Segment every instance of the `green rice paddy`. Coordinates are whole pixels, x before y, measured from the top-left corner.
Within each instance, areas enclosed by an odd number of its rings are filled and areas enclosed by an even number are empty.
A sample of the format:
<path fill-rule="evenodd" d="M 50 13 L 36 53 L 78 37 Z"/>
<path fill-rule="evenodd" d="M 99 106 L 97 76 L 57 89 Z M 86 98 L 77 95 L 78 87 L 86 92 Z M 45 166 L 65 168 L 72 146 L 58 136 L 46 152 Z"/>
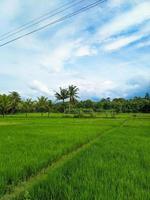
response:
<path fill-rule="evenodd" d="M 61 116 L 54 115 L 49 118 L 45 117 L 41 117 L 36 114 L 33 114 L 26 119 L 23 115 L 11 116 L 13 117 L 0 118 L 0 200 L 8 199 L 21 200 L 112 200 L 150 200 L 150 115 L 139 115 L 136 117 L 127 114 L 118 116 L 115 118 L 107 118 L 99 116 L 98 118 L 65 118 Z"/>

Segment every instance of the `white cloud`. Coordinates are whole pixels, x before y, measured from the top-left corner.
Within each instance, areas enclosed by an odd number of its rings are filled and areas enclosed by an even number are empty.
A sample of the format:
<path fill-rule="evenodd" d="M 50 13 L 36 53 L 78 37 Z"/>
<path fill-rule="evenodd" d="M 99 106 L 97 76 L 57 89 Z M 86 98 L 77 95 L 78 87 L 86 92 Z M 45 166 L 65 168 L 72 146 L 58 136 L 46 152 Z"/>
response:
<path fill-rule="evenodd" d="M 47 85 L 46 85 L 43 83 L 37 80 L 33 80 L 32 83 L 29 84 L 30 89 L 34 90 L 40 93 L 41 95 L 41 93 L 45 95 L 49 95 L 48 96 L 52 95 L 51 91 L 48 89 Z"/>
<path fill-rule="evenodd" d="M 149 36 L 150 32 L 150 25 L 149 23 L 145 25 L 146 26 L 141 27 L 141 29 L 137 32 L 131 35 L 126 36 L 122 36 L 115 38 L 116 37 L 108 39 L 103 43 L 104 50 L 107 51 L 114 51 L 119 50 L 124 47 L 134 42 L 139 41 L 139 46 L 140 44 L 140 39 L 141 39 L 146 36 Z"/>
<path fill-rule="evenodd" d="M 11 20 L 15 17 L 19 10 L 19 7 L 20 3 L 19 5 L 19 0 L 1 0 L 0 5 L 0 11 L 1 15 L 0 16 L 0 20 L 5 18 L 7 21 L 7 19 Z"/>
<path fill-rule="evenodd" d="M 80 94 L 82 99 L 90 98 L 92 97 L 103 98 L 112 97 L 110 98 L 122 97 L 126 98 L 127 97 L 137 95 L 141 95 L 144 90 L 146 92 L 150 90 L 148 89 L 150 82 L 150 80 L 145 77 L 141 75 L 141 76 L 136 77 L 134 76 L 130 79 L 127 81 L 118 82 L 117 80 L 102 80 L 93 82 L 91 81 L 79 81 L 77 82 L 81 90 L 81 94 Z"/>
<path fill-rule="evenodd" d="M 112 96 L 111 91 L 116 89 L 118 85 L 112 80 L 107 80 L 109 79 L 102 80 L 101 76 L 100 78 L 99 76 L 99 81 L 96 77 L 94 81 L 89 79 L 87 76 L 86 78 L 85 78 L 74 80 L 73 84 L 77 85 L 79 87 L 80 91 L 80 95 L 81 99 L 84 99 L 94 97 L 98 97 L 100 98 L 105 97 Z"/>
<path fill-rule="evenodd" d="M 54 73 L 59 73 L 63 70 L 65 65 L 72 60 L 76 58 L 77 60 L 77 57 L 92 56 L 97 54 L 97 50 L 90 45 L 84 45 L 85 41 L 75 40 L 71 40 L 73 41 L 69 41 L 61 43 L 62 44 L 57 44 L 53 50 L 45 50 L 45 51 L 41 57 L 40 61 L 41 67 L 42 65 L 45 69 L 46 67 L 48 71 Z"/>
<path fill-rule="evenodd" d="M 41 58 L 41 62 L 40 60 L 41 65 L 45 67 L 50 71 L 56 73 L 61 72 L 62 68 L 63 70 L 64 65 L 72 56 L 73 51 L 75 43 L 71 41 L 69 42 L 63 43 L 55 47 L 56 48 L 50 51 L 45 52 L 43 56 Z"/>
<path fill-rule="evenodd" d="M 134 90 L 138 90 L 139 86 L 135 83 L 133 87 L 125 82 L 130 79 L 133 74 L 140 74 L 144 73 L 143 77 L 148 76 L 148 65 L 149 67 L 148 57 L 145 52 L 141 52 L 140 57 L 136 51 L 132 54 L 126 53 L 122 56 L 121 50 L 114 55 L 112 55 L 102 51 L 115 51 L 149 34 L 149 27 L 143 33 L 143 22 L 149 18 L 149 2 L 137 1 L 130 10 L 122 4 L 127 3 L 126 5 L 137 0 L 110 0 L 110 7 L 108 6 L 101 8 L 99 13 L 98 9 L 88 12 L 88 14 L 82 15 L 50 28 L 36 35 L 30 36 L 11 44 L 10 48 L 7 46 L 1 50 L 0 74 L 3 72 L 12 76 L 16 80 L 17 88 L 19 87 L 24 93 L 33 96 L 45 95 L 49 96 L 53 95 L 48 86 L 56 90 L 57 90 L 59 86 L 65 87 L 71 84 L 77 85 L 80 89 L 81 97 L 88 98 L 95 96 L 102 98 L 108 96 L 113 97 L 118 96 L 127 95 Z M 11 12 L 10 20 L 15 17 L 14 23 L 17 24 L 24 23 L 27 18 L 32 18 L 39 15 L 34 7 L 36 0 L 30 1 L 20 1 L 23 8 L 23 10 L 20 5 L 20 17 L 16 17 L 16 13 L 18 13 L 18 9 L 13 3 L 18 1 L 16 0 L 6 0 L 7 3 L 13 1 L 12 6 L 14 6 L 14 11 Z M 49 0 L 46 0 L 38 6 L 38 12 L 42 12 L 50 4 Z M 132 33 L 132 35 L 127 29 L 140 24 L 137 33 Z M 121 36 L 113 37 L 112 36 L 121 32 L 125 31 L 126 35 L 121 34 Z M 27 10 L 29 15 L 24 18 L 19 19 Z M 100 29 L 95 38 L 94 34 L 97 29 Z M 84 59 L 80 63 L 80 58 L 84 56 Z M 1 82 L 1 88 L 3 84 L 3 76 Z M 9 86 L 6 84 L 5 88 L 8 90 Z M 115 10 L 112 19 L 111 17 L 112 13 Z M 7 77 L 7 81 L 13 82 Z M 141 46 L 147 44 L 143 42 Z M 137 72 L 139 67 L 141 71 Z M 140 58 L 142 61 L 138 62 Z M 3 18 L 5 15 L 3 12 Z M 96 47 L 101 45 L 101 47 Z"/>
<path fill-rule="evenodd" d="M 20 5 L 20 1 L 18 0 L 0 0 L 0 20 L 1 32 L 0 30 L 1 34 L 0 34 L 3 38 L 5 36 L 4 34 L 12 30 L 14 30 L 14 27 L 16 27 L 16 23 L 14 23 L 14 19 L 18 16 L 20 11 L 19 9 Z M 12 25 L 12 21 L 13 23 L 13 28 Z"/>
<path fill-rule="evenodd" d="M 77 57 L 88 56 L 92 56 L 97 54 L 97 50 L 89 46 L 82 46 L 78 49 L 77 50 L 75 54 Z"/>
<path fill-rule="evenodd" d="M 121 6 L 124 2 L 125 4 L 126 0 L 110 0 L 110 3 L 107 5 L 110 6 L 112 9 L 112 7 L 116 7 Z"/>
<path fill-rule="evenodd" d="M 69 58 L 71 55 L 72 48 L 71 50 L 71 48 L 66 46 L 67 47 L 60 47 L 56 48 L 53 52 L 43 56 L 41 60 L 41 65 L 42 65 L 48 69 L 49 69 L 50 72 L 56 73 L 60 72 L 63 68 L 64 64 Z"/>
<path fill-rule="evenodd" d="M 141 3 L 133 7 L 133 9 L 122 14 L 117 16 L 117 17 L 109 22 L 101 28 L 100 29 L 97 35 L 97 39 L 100 40 L 104 40 L 108 38 L 113 35 L 117 34 L 122 31 L 124 31 L 133 26 L 138 25 L 147 20 L 150 19 L 150 2 L 146 1 L 146 2 Z"/>
<path fill-rule="evenodd" d="M 104 45 L 104 50 L 106 51 L 110 51 L 119 50 L 121 48 L 126 46 L 135 41 L 139 40 L 142 36 L 136 36 L 132 35 L 134 36 L 130 36 L 122 38 L 121 38 L 115 41 L 108 44 Z"/>

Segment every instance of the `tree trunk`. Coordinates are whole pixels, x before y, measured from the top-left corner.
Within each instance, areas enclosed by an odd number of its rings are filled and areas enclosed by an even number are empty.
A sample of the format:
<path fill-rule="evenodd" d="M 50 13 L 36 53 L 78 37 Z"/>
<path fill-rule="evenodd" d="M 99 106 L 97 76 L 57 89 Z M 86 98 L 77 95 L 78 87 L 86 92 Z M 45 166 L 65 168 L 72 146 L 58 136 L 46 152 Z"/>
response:
<path fill-rule="evenodd" d="M 69 99 L 69 114 L 71 111 L 71 99 Z"/>
<path fill-rule="evenodd" d="M 63 111 L 65 114 L 65 101 L 63 99 Z"/>

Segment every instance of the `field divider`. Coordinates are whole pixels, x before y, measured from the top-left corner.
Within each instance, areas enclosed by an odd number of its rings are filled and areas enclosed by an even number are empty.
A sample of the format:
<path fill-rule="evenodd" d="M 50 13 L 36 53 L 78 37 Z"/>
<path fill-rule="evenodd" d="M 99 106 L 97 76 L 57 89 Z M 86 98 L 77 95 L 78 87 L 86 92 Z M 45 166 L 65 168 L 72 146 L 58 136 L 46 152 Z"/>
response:
<path fill-rule="evenodd" d="M 120 125 L 116 127 L 112 127 L 109 129 L 105 131 L 100 133 L 95 137 L 93 139 L 89 140 L 84 143 L 83 143 L 76 148 L 75 148 L 69 152 L 68 152 L 57 159 L 55 160 L 46 167 L 42 169 L 36 174 L 28 178 L 28 180 L 20 182 L 18 185 L 14 186 L 13 191 L 9 192 L 11 193 L 6 193 L 5 195 L 0 198 L 0 200 L 13 200 L 18 197 L 19 197 L 20 194 L 28 190 L 31 186 L 32 185 L 38 181 L 43 179 L 46 178 L 47 174 L 53 170 L 56 169 L 75 156 L 82 150 L 86 150 L 87 149 L 93 144 L 100 138 L 106 134 L 110 133 L 115 130 L 125 125 L 124 124 L 129 120 L 125 119 Z"/>

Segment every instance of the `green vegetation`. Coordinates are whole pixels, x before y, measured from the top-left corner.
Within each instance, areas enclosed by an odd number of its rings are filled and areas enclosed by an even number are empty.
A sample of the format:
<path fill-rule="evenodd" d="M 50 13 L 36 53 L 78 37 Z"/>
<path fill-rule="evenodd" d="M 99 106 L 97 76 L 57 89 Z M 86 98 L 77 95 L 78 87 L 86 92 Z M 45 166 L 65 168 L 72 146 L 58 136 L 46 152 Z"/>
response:
<path fill-rule="evenodd" d="M 0 119 L 0 192 L 1 200 L 26 200 L 67 200 L 100 199 L 121 200 L 125 199 L 146 200 L 150 199 L 149 191 L 150 189 L 150 130 L 150 124 L 149 123 L 150 115 L 146 114 L 137 114 L 136 118 L 134 115 L 123 114 L 119 115 L 115 118 L 85 118 L 81 119 L 75 118 L 65 118 L 58 114 L 54 114 L 48 119 L 45 114 L 42 118 L 39 114 L 32 113 L 27 119 L 23 114 L 6 117 Z"/>
<path fill-rule="evenodd" d="M 150 155 L 150 138 L 148 133 L 149 129 L 148 127 L 142 128 L 135 128 L 127 124 L 127 128 L 126 125 L 111 132 L 111 134 L 105 134 L 96 141 L 87 149 L 81 152 L 72 159 L 59 168 L 49 173 L 47 177 L 36 182 L 29 190 L 32 199 L 38 199 L 42 200 L 55 199 L 59 200 L 63 199 L 67 200 L 99 199 L 97 200 L 103 199 L 116 200 L 127 199 L 142 200 L 140 199 L 149 200 L 150 198 Z"/>
<path fill-rule="evenodd" d="M 0 120 L 0 176 L 0 194 L 3 194 L 11 190 L 13 185 L 17 184 L 21 180 L 25 180 L 32 175 L 37 173 L 41 169 L 54 161 L 64 154 L 73 150 L 73 149 L 78 147 L 100 134 L 104 131 L 110 128 L 107 122 L 103 124 L 102 121 L 95 120 L 97 121 L 90 120 L 87 124 L 87 120 L 67 119 L 53 119 L 49 120 L 44 118 L 25 120 L 27 119 L 19 119 L 5 118 Z M 110 125 L 121 123 L 115 121 Z"/>
<path fill-rule="evenodd" d="M 21 99 L 20 94 L 16 92 L 12 92 L 8 95 L 4 94 L 0 95 L 0 113 L 3 117 L 8 114 L 25 113 L 26 117 L 28 117 L 28 113 L 40 112 L 43 117 L 43 113 L 47 113 L 47 116 L 50 117 L 50 113 L 58 113 L 73 114 L 77 117 L 84 117 L 84 114 L 90 113 L 90 117 L 94 116 L 94 112 L 98 113 L 99 112 L 105 112 L 107 118 L 107 113 L 111 112 L 111 116 L 114 117 L 119 113 L 139 113 L 137 112 L 146 113 L 150 113 L 150 96 L 147 92 L 144 97 L 135 97 L 132 99 L 128 99 L 120 98 L 110 99 L 109 97 L 105 99 L 103 98 L 99 101 L 93 101 L 89 99 L 84 101 L 79 101 L 79 95 L 78 97 L 79 89 L 77 86 L 71 85 L 67 88 L 59 88 L 59 91 L 54 94 L 57 101 L 54 102 L 46 97 L 42 96 L 37 98 L 37 100 L 27 99 Z"/>

